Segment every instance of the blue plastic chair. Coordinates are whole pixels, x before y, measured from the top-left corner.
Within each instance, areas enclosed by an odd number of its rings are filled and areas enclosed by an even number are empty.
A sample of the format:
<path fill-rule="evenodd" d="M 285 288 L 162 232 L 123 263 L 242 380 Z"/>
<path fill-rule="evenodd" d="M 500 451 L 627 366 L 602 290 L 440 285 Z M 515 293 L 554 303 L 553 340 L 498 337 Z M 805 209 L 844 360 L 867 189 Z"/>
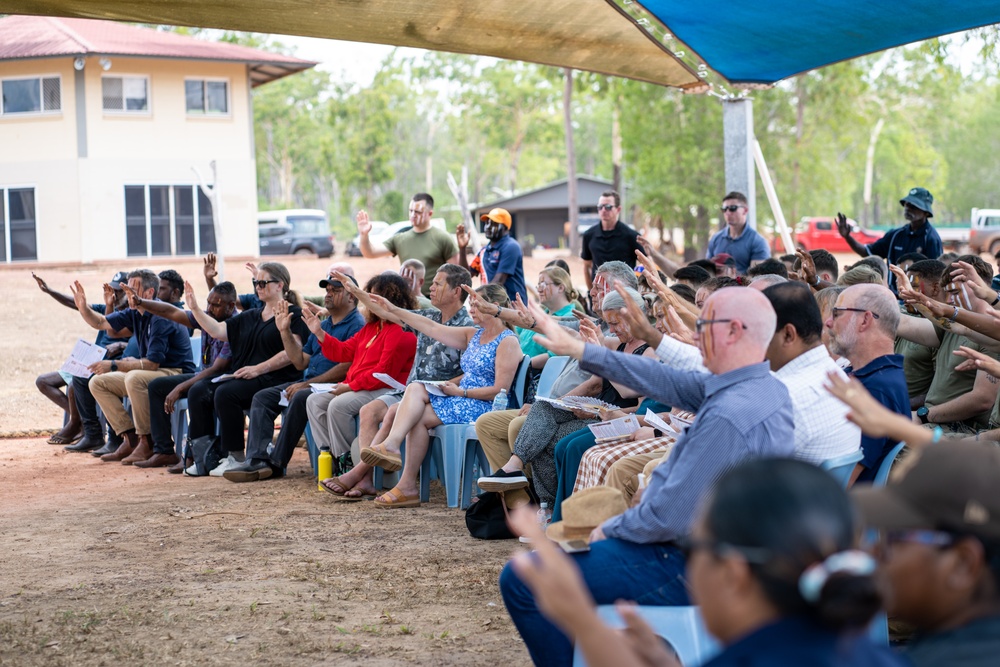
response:
<path fill-rule="evenodd" d="M 536 391 L 536 397 L 547 398 L 551 398 L 551 392 L 556 380 L 565 368 L 569 361 L 570 357 L 566 356 L 553 356 L 548 359 L 543 368 Z"/>
<path fill-rule="evenodd" d="M 906 442 L 899 442 L 884 458 L 880 465 L 873 482 L 873 486 L 880 487 L 885 485 L 887 481 L 893 465 L 897 457 L 906 445 Z"/>
<path fill-rule="evenodd" d="M 450 424 L 438 426 L 429 430 L 431 441 L 431 450 L 443 463 L 443 483 L 445 487 L 448 507 L 467 508 L 471 502 L 474 472 L 477 462 L 482 472 L 490 469 L 484 451 L 479 443 L 474 424 Z"/>
<path fill-rule="evenodd" d="M 531 357 L 524 355 L 516 370 L 515 377 L 511 390 L 508 393 L 508 409 L 518 409 L 523 406 L 527 390 L 527 380 L 531 362 Z"/>
<path fill-rule="evenodd" d="M 173 412 L 171 416 L 171 425 L 172 435 L 175 445 L 175 454 L 182 459 L 184 443 L 188 430 L 187 414 L 188 410 L 188 400 L 184 398 L 175 402 Z M 190 338 L 192 357 L 196 373 L 202 369 L 202 340 L 200 336 Z"/>
<path fill-rule="evenodd" d="M 850 481 L 851 475 L 857 463 L 861 461 L 863 457 L 863 452 L 859 449 L 849 454 L 823 461 L 820 467 L 829 472 L 846 489 Z"/>
<path fill-rule="evenodd" d="M 636 611 L 654 630 L 656 634 L 668 642 L 677 655 L 684 667 L 695 667 L 702 664 L 719 652 L 721 648 L 717 641 L 708 634 L 696 606 L 669 607 L 665 606 L 638 606 Z M 613 627 L 623 627 L 624 624 L 613 605 L 602 605 L 597 608 L 598 615 L 604 622 Z M 577 649 L 574 656 L 574 667 L 584 667 L 586 663 L 581 652 Z"/>

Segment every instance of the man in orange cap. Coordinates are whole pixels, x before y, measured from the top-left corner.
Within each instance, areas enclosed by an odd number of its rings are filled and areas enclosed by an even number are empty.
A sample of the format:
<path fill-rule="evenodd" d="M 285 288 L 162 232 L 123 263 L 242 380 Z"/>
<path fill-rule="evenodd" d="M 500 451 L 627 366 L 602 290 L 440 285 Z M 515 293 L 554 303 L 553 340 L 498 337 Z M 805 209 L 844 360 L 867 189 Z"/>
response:
<path fill-rule="evenodd" d="M 473 263 L 479 262 L 481 266 L 481 275 L 485 274 L 485 282 L 503 285 L 510 300 L 514 302 L 518 294 L 526 304 L 527 298 L 523 267 L 523 254 L 519 244 L 509 236 L 512 220 L 509 212 L 501 208 L 494 208 L 489 213 L 482 215 L 480 219 L 483 225 L 483 233 L 491 242 L 480 251 Z M 468 235 L 465 231 L 464 225 L 460 225 L 456 232 L 459 248 L 459 264 L 469 269 L 465 254 L 465 248 L 468 242 Z"/>

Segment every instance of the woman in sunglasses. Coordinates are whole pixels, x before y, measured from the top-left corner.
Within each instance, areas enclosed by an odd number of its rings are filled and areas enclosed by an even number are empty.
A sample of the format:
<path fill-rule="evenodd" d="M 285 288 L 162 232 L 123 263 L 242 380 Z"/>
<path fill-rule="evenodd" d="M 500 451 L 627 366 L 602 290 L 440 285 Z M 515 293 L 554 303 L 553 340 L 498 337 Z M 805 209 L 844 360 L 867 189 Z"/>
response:
<path fill-rule="evenodd" d="M 790 459 L 761 459 L 738 466 L 721 477 L 706 502 L 690 538 L 679 545 L 687 554 L 686 577 L 707 629 L 722 645 L 720 652 L 705 663 L 704 667 L 753 666 L 897 667 L 907 664 L 884 647 L 876 647 L 864 630 L 881 607 L 882 597 L 876 585 L 874 558 L 853 548 L 857 529 L 854 512 L 845 492 L 828 473 L 810 464 Z M 520 578 L 529 585 L 543 612 L 575 640 L 590 666 L 681 665 L 631 606 L 619 604 L 627 629 L 623 635 L 603 624 L 575 566 L 556 544 L 545 539 L 532 514 L 519 510 L 513 520 L 516 530 L 533 537 L 538 551 L 517 555 L 512 563 Z"/>
<path fill-rule="evenodd" d="M 308 339 L 309 331 L 301 316 L 299 295 L 290 289 L 290 277 L 286 266 L 275 262 L 266 262 L 256 267 L 256 275 L 252 282 L 257 297 L 264 304 L 260 307 L 246 310 L 222 323 L 201 309 L 190 282 L 185 283 L 186 301 L 197 322 L 211 337 L 228 342 L 232 353 L 231 374 L 221 376 L 224 381 L 196 384 L 189 394 L 189 439 L 212 435 L 216 418 L 219 422 L 219 441 L 226 458 L 208 474 L 218 477 L 244 460 L 244 411 L 251 407 L 253 397 L 259 390 L 300 379 L 302 373 L 291 366 L 274 319 L 280 304 L 287 301 L 291 319 L 290 330 L 300 344 Z M 197 474 L 196 465 L 186 470 L 186 474 Z"/>

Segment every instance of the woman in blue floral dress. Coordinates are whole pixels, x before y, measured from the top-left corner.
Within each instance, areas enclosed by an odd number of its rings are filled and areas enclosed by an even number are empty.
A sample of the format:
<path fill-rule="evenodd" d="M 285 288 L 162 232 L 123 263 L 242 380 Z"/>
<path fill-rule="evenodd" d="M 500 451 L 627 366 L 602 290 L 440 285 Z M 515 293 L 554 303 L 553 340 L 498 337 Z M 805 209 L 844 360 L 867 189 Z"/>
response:
<path fill-rule="evenodd" d="M 380 466 L 389 471 L 403 469 L 399 482 L 392 490 L 376 498 L 375 504 L 385 508 L 419 506 L 418 472 L 429 445 L 428 429 L 443 424 L 470 423 L 491 409 L 493 400 L 500 390 L 509 390 L 522 355 L 517 336 L 493 311 L 480 309 L 472 299 L 467 308 L 476 327 L 449 327 L 434 322 L 420 315 L 396 307 L 374 294 L 371 298 L 373 308 L 383 309 L 389 316 L 450 346 L 464 350 L 461 359 L 463 374 L 459 382 L 451 381 L 435 384 L 444 396 L 431 394 L 423 383 L 413 382 L 407 387 L 398 409 L 391 429 L 384 439 L 361 451 L 362 460 L 367 464 Z M 488 284 L 475 291 L 489 306 L 510 307 L 510 303 L 502 284 Z M 404 469 L 399 452 L 405 439 L 407 449 L 407 462 Z"/>

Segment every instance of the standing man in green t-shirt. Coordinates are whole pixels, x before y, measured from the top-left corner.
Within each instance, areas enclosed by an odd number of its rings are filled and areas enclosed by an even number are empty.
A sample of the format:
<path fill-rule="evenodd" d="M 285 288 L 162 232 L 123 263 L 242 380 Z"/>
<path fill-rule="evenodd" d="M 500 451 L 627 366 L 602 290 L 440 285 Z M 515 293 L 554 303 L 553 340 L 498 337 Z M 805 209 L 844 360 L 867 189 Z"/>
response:
<path fill-rule="evenodd" d="M 398 256 L 401 263 L 411 259 L 416 259 L 422 262 L 428 275 L 435 275 L 441 264 L 458 262 L 458 250 L 456 242 L 450 234 L 434 227 L 430 223 L 433 212 L 433 197 L 427 193 L 417 193 L 410 202 L 409 216 L 412 226 L 410 230 L 398 233 L 385 241 L 383 248 L 374 248 L 369 237 L 372 226 L 366 211 L 362 210 L 356 216 L 357 227 L 360 237 L 360 250 L 364 258 L 375 258 L 389 255 Z M 425 283 L 422 288 L 423 296 L 429 296 L 430 283 Z"/>

